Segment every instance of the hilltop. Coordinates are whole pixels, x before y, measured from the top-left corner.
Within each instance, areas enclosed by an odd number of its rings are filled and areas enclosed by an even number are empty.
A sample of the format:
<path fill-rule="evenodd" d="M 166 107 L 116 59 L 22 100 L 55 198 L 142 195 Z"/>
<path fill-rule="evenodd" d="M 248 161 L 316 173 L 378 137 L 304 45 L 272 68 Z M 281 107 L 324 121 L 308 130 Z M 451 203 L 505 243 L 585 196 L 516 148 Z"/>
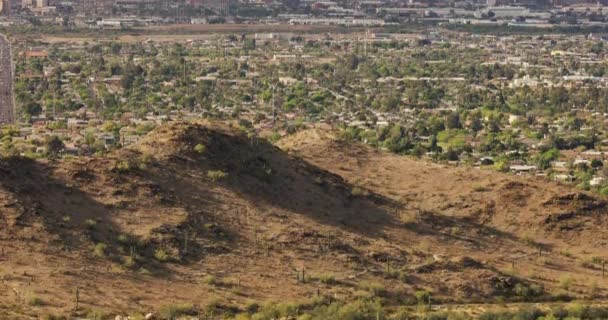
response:
<path fill-rule="evenodd" d="M 155 312 L 165 304 L 190 303 L 197 311 L 212 307 L 218 312 L 238 312 L 255 301 L 303 302 L 318 296 L 340 301 L 377 296 L 388 306 L 411 305 L 430 297 L 434 303 L 464 303 L 514 301 L 550 301 L 577 298 L 604 299 L 606 294 L 601 265 L 608 238 L 602 231 L 607 227 L 606 199 L 535 177 L 517 177 L 486 170 L 455 167 L 411 159 L 336 138 L 331 131 L 309 129 L 281 139 L 276 146 L 224 124 L 173 123 L 155 129 L 136 145 L 97 157 L 45 161 L 11 157 L 0 162 L 0 249 L 0 317 L 5 318 L 70 313 L 75 306 L 78 288 L 78 314 L 85 315 L 92 310 L 106 310 L 114 313 Z"/>

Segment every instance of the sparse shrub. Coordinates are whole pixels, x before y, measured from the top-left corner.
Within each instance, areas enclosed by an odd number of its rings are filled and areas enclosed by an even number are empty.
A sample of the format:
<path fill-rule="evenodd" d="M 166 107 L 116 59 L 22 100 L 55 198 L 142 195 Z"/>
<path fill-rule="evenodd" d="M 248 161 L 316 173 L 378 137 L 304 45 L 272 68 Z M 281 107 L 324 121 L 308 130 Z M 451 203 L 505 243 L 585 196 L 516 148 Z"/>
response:
<path fill-rule="evenodd" d="M 135 262 L 136 262 L 134 257 L 129 256 L 125 258 L 124 259 L 124 266 L 128 268 L 132 268 L 135 264 Z"/>
<path fill-rule="evenodd" d="M 584 319 L 608 319 L 608 310 L 606 307 L 596 306 L 591 306 L 587 308 L 586 313 L 584 316 Z"/>
<path fill-rule="evenodd" d="M 589 319 L 585 316 L 588 312 L 589 307 L 580 303 L 572 303 L 568 305 L 567 309 L 569 317 L 572 317 L 578 319 Z"/>
<path fill-rule="evenodd" d="M 552 293 L 552 296 L 553 300 L 558 301 L 566 302 L 571 301 L 574 299 L 567 291 L 561 289 L 556 292 Z"/>
<path fill-rule="evenodd" d="M 212 275 L 208 275 L 202 278 L 202 282 L 207 284 L 209 285 L 213 285 L 217 284 L 217 280 L 215 276 Z"/>
<path fill-rule="evenodd" d="M 129 320 L 145 320 L 145 315 L 144 315 L 140 313 L 137 313 L 129 315 Z"/>
<path fill-rule="evenodd" d="M 169 256 L 166 252 L 166 251 L 161 248 L 157 248 L 154 253 L 154 257 L 157 261 L 161 262 L 165 262 L 169 260 Z"/>
<path fill-rule="evenodd" d="M 43 304 L 43 300 L 34 293 L 32 292 L 28 292 L 25 296 L 25 302 L 30 306 L 40 306 Z"/>
<path fill-rule="evenodd" d="M 402 281 L 403 282 L 407 282 L 407 272 L 403 270 L 392 270 L 384 273 L 385 278 L 390 279 L 397 279 Z"/>
<path fill-rule="evenodd" d="M 114 171 L 118 173 L 126 173 L 130 171 L 131 169 L 131 164 L 127 161 L 123 160 L 116 163 L 114 167 Z"/>
<path fill-rule="evenodd" d="M 46 314 L 48 315 L 43 315 L 42 318 L 44 320 L 66 320 L 68 319 L 64 316 L 57 315 L 51 314 Z"/>
<path fill-rule="evenodd" d="M 265 303 L 251 319 L 273 319 L 290 318 L 294 318 L 298 315 L 299 305 L 294 303 Z"/>
<path fill-rule="evenodd" d="M 86 218 L 85 223 L 87 227 L 87 228 L 92 229 L 97 225 L 97 221 L 93 219 L 87 219 Z"/>
<path fill-rule="evenodd" d="M 408 320 L 413 318 L 412 316 L 412 312 L 406 308 L 404 307 L 399 307 L 396 312 L 392 314 L 390 319 L 395 320 Z"/>
<path fill-rule="evenodd" d="M 209 178 L 214 182 L 226 178 L 228 174 L 225 172 L 221 170 L 210 170 L 208 171 L 207 172 L 207 177 Z"/>
<path fill-rule="evenodd" d="M 545 313 L 540 310 L 536 308 L 530 307 L 523 307 L 516 311 L 513 316 L 512 319 L 530 320 L 535 320 L 545 315 Z"/>
<path fill-rule="evenodd" d="M 567 317 L 568 316 L 568 312 L 561 305 L 556 307 L 551 310 L 550 315 L 557 319 L 563 319 Z"/>
<path fill-rule="evenodd" d="M 532 236 L 530 235 L 524 235 L 521 239 L 523 243 L 524 243 L 531 246 L 536 246 L 536 242 Z"/>
<path fill-rule="evenodd" d="M 144 153 L 140 158 L 141 163 L 146 164 L 146 165 L 151 163 L 154 158 L 153 155 L 152 155 L 148 153 Z"/>
<path fill-rule="evenodd" d="M 486 187 L 481 185 L 474 185 L 473 187 L 473 191 L 478 192 L 484 192 L 490 190 Z"/>
<path fill-rule="evenodd" d="M 117 238 L 117 240 L 120 244 L 125 245 L 127 245 L 131 243 L 131 240 L 128 235 L 122 234 L 120 234 Z"/>
<path fill-rule="evenodd" d="M 245 305 L 245 311 L 247 311 L 249 313 L 255 313 L 260 309 L 260 305 L 257 302 L 251 301 Z"/>
<path fill-rule="evenodd" d="M 206 146 L 202 144 L 198 143 L 200 144 L 197 144 L 194 148 L 195 152 L 197 152 L 199 154 L 204 154 L 206 150 Z"/>
<path fill-rule="evenodd" d="M 506 319 L 529 320 L 533 320 L 540 319 L 547 314 L 536 308 L 524 307 L 514 311 L 507 310 L 503 311 L 487 311 L 481 314 L 477 319 L 484 320 L 501 320 Z"/>
<path fill-rule="evenodd" d="M 418 247 L 419 251 L 423 253 L 430 253 L 431 251 L 432 246 L 431 242 L 427 239 L 423 239 L 419 242 Z"/>
<path fill-rule="evenodd" d="M 562 275 L 559 279 L 559 287 L 564 290 L 568 290 L 571 288 L 572 284 L 573 281 L 571 277 L 567 275 Z"/>
<path fill-rule="evenodd" d="M 362 289 L 367 291 L 371 293 L 376 296 L 378 296 L 383 295 L 386 291 L 385 287 L 381 284 L 376 282 L 362 281 L 358 286 Z"/>
<path fill-rule="evenodd" d="M 581 267 L 591 269 L 595 269 L 596 267 L 592 262 L 588 261 L 582 261 L 581 263 Z"/>
<path fill-rule="evenodd" d="M 143 267 L 142 267 L 140 268 L 139 268 L 137 272 L 144 275 L 148 275 L 152 273 L 147 269 Z"/>
<path fill-rule="evenodd" d="M 597 256 L 592 256 L 594 257 L 591 257 L 590 261 L 595 264 L 601 265 L 604 261 L 605 260 L 601 257 Z"/>
<path fill-rule="evenodd" d="M 270 142 L 275 143 L 281 139 L 281 135 L 277 132 L 273 132 L 268 139 Z"/>
<path fill-rule="evenodd" d="M 366 196 L 368 195 L 368 191 L 360 187 L 356 186 L 351 190 L 351 194 L 354 196 Z"/>
<path fill-rule="evenodd" d="M 100 258 L 105 257 L 106 253 L 107 245 L 104 243 L 97 243 L 94 248 L 94 252 L 95 256 L 100 257 Z"/>
<path fill-rule="evenodd" d="M 419 304 L 428 304 L 431 296 L 430 292 L 425 290 L 419 290 L 415 292 L 415 296 L 418 303 Z"/>
<path fill-rule="evenodd" d="M 420 319 L 427 320 L 460 320 L 469 319 L 471 318 L 463 314 L 452 312 L 447 311 L 443 311 L 441 312 L 431 312 L 422 316 Z M 412 319 L 411 314 L 409 317 L 404 317 L 398 319 Z"/>
<path fill-rule="evenodd" d="M 137 166 L 138 169 L 142 171 L 146 170 L 148 168 L 147 164 L 143 162 L 139 162 Z"/>
<path fill-rule="evenodd" d="M 357 290 L 353 292 L 353 297 L 356 299 L 360 299 L 365 300 L 373 298 L 374 294 L 372 292 L 365 290 Z"/>
<path fill-rule="evenodd" d="M 169 305 L 165 305 L 160 308 L 158 314 L 159 317 L 164 320 L 174 320 L 178 318 L 178 317 L 190 315 L 195 315 L 195 311 L 194 307 L 190 304 L 171 304 Z"/>
<path fill-rule="evenodd" d="M 319 277 L 319 281 L 325 284 L 333 284 L 337 283 L 336 279 L 334 275 L 326 274 L 324 275 L 320 275 Z"/>
<path fill-rule="evenodd" d="M 313 317 L 306 317 L 302 319 L 353 319 L 351 320 L 360 319 L 387 319 L 381 303 L 379 299 L 373 299 L 369 300 L 357 300 L 346 303 L 339 303 L 325 304 L 317 305 L 309 314 Z M 253 319 L 268 319 L 263 317 L 258 318 Z"/>
<path fill-rule="evenodd" d="M 537 285 L 532 285 L 528 286 L 528 285 L 521 283 L 517 283 L 514 289 L 515 294 L 519 297 L 520 297 L 525 301 L 530 301 L 540 296 L 544 293 L 544 289 L 541 287 Z"/>
<path fill-rule="evenodd" d="M 92 310 L 88 312 L 86 316 L 87 319 L 96 320 L 103 320 L 110 319 L 111 315 L 108 313 L 102 310 Z"/>

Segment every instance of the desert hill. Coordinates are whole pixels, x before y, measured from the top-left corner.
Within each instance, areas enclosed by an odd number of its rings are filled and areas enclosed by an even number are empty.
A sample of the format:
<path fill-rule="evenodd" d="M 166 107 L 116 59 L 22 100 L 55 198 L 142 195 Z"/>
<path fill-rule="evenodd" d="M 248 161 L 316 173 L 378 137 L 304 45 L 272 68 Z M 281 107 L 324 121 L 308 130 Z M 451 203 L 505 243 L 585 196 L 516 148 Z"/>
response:
<path fill-rule="evenodd" d="M 98 309 L 118 314 L 159 311 L 162 305 L 188 303 L 197 311 L 240 312 L 253 301 L 299 302 L 322 297 L 335 301 L 378 296 L 389 306 L 410 305 L 431 295 L 433 303 L 471 303 L 483 301 L 546 301 L 575 298 L 605 299 L 605 284 L 601 269 L 608 237 L 603 231 L 608 227 L 605 199 L 537 178 L 516 177 L 485 170 L 455 167 L 415 160 L 337 139 L 332 132 L 310 129 L 282 139 L 276 146 L 224 124 L 199 124 L 175 123 L 158 128 L 137 145 L 97 157 L 47 161 L 18 158 L 3 159 L 0 163 L 0 318 L 17 319 L 53 314 L 75 314 L 84 316 Z"/>

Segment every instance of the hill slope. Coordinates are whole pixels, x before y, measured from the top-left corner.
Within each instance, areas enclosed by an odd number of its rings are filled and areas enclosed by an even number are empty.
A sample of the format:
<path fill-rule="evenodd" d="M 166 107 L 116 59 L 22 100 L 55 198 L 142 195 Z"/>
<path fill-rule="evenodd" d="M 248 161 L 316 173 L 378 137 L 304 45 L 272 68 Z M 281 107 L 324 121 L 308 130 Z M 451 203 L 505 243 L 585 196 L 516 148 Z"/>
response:
<path fill-rule="evenodd" d="M 260 139 L 248 138 L 224 126 L 177 123 L 158 128 L 139 144 L 102 157 L 48 162 L 7 158 L 0 163 L 0 315 L 5 318 L 52 313 L 65 314 L 74 308 L 78 288 L 78 314 L 97 309 L 122 312 L 158 310 L 161 304 L 188 302 L 201 310 L 206 306 L 240 308 L 250 301 L 303 301 L 319 294 L 343 301 L 364 295 L 380 295 L 389 306 L 416 302 L 415 291 L 428 290 L 436 302 L 469 302 L 510 299 L 550 299 L 566 290 L 572 296 L 604 298 L 604 284 L 597 262 L 606 246 L 606 209 L 605 200 L 542 181 L 416 161 L 355 144 L 338 141 L 328 132 L 308 130 L 282 140 L 277 148 Z M 522 293 L 522 288 L 532 288 L 534 298 Z M 298 280 L 304 270 L 305 282 Z"/>

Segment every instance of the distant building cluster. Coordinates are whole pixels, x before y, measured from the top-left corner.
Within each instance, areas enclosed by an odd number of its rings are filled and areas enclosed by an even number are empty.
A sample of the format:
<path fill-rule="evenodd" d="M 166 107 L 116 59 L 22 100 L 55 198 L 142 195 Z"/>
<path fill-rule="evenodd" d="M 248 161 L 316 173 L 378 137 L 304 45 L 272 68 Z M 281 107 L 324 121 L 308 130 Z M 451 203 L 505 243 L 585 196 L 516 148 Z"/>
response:
<path fill-rule="evenodd" d="M 407 22 L 457 23 L 474 24 L 510 24 L 520 26 L 545 26 L 555 24 L 595 24 L 608 22 L 608 0 L 476 0 L 463 1 L 443 0 L 406 0 L 402 1 L 380 0 L 333 1 L 327 0 L 112 0 L 0 0 L 0 16 L 15 18 L 1 23 L 31 22 L 31 17 L 48 18 L 50 22 L 67 24 L 72 23 L 100 27 L 125 27 L 141 24 L 193 23 L 276 23 L 281 22 L 302 25 L 332 25 L 370 27 Z M 110 20 L 98 23 L 98 18 L 118 18 L 123 20 Z M 60 18 L 72 17 L 72 20 Z"/>

